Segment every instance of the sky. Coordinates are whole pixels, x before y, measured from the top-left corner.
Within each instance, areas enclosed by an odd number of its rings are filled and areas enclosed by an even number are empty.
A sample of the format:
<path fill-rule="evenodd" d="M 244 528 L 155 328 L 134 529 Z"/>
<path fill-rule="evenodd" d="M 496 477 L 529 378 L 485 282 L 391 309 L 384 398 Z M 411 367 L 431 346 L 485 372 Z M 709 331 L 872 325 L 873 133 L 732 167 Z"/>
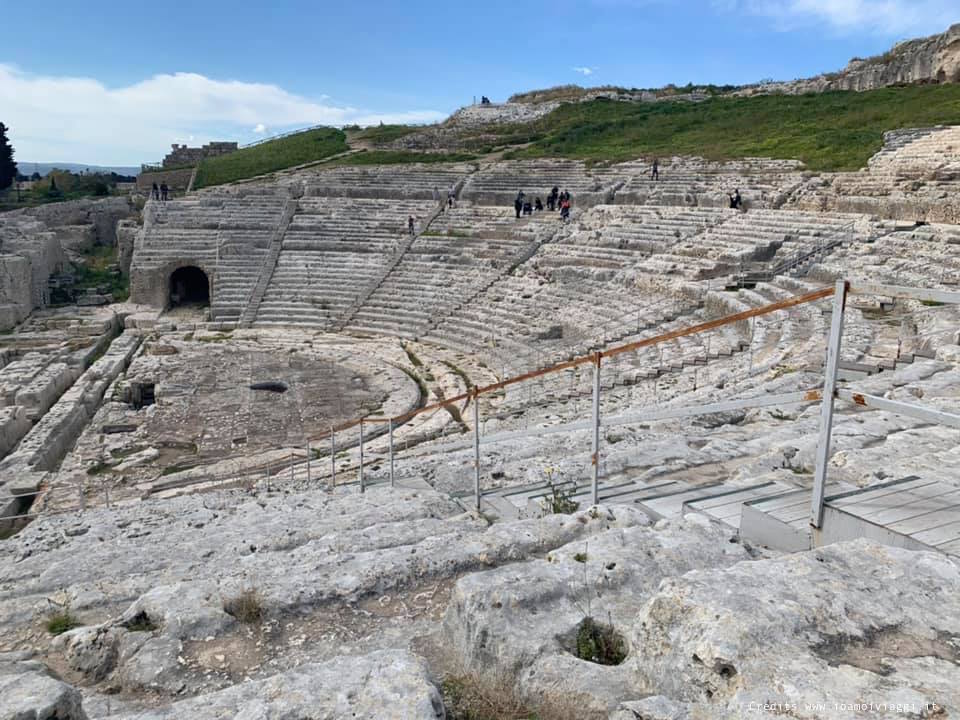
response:
<path fill-rule="evenodd" d="M 161 160 L 173 143 L 202 144 L 211 140 L 235 140 L 243 144 L 292 129 L 320 124 L 428 123 L 436 121 L 485 94 L 497 103 L 517 92 L 563 84 L 658 87 L 668 83 L 742 84 L 765 79 L 795 79 L 841 68 L 854 56 L 878 55 L 899 40 L 941 32 L 960 19 L 959 0 L 573 0 L 443 3 L 416 0 L 332 2 L 297 0 L 252 4 L 214 0 L 135 2 L 53 0 L 37 3 L 0 0 L 0 24 L 5 30 L 0 53 L 0 112 L 19 161 L 131 165 Z"/>

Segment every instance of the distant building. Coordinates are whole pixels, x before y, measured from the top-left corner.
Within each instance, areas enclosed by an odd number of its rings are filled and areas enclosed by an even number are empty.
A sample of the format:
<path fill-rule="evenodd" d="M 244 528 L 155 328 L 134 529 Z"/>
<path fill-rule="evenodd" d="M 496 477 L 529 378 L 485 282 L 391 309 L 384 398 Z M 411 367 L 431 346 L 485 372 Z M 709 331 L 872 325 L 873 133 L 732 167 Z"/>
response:
<path fill-rule="evenodd" d="M 197 165 L 203 158 L 214 157 L 231 153 L 238 149 L 238 142 L 212 142 L 199 148 L 191 148 L 185 145 L 173 144 L 172 151 L 164 159 L 162 164 L 164 168 L 170 168 Z"/>

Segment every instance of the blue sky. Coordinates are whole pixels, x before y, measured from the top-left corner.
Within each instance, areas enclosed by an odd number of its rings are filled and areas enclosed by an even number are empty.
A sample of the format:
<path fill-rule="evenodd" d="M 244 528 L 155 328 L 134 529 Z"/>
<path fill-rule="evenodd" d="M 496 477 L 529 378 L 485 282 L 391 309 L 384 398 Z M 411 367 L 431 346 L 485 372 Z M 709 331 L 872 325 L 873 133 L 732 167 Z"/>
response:
<path fill-rule="evenodd" d="M 255 5 L 211 0 L 120 3 L 60 1 L 33 3 L 0 0 L 0 16 L 7 31 L 0 52 L 0 121 L 8 124 L 18 160 L 132 165 L 161 158 L 172 142 L 202 143 L 216 138 L 248 141 L 296 127 L 325 123 L 426 122 L 439 119 L 484 93 L 497 102 L 515 92 L 567 83 L 652 87 L 670 83 L 746 83 L 764 78 L 789 79 L 840 68 L 853 56 L 882 53 L 896 40 L 939 32 L 960 19 L 957 0 L 565 0 L 520 3 L 491 0 L 477 3 L 397 2 L 276 2 Z"/>

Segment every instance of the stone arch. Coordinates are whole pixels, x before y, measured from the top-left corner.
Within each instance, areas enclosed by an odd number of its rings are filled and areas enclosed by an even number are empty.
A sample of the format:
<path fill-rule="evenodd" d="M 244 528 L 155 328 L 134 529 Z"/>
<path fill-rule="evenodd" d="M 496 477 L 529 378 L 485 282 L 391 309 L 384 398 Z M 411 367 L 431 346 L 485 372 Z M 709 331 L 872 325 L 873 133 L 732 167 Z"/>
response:
<path fill-rule="evenodd" d="M 196 265 L 184 265 L 173 270 L 170 274 L 168 280 L 168 304 L 172 307 L 183 305 L 209 305 L 211 294 L 210 280 L 206 272 Z"/>

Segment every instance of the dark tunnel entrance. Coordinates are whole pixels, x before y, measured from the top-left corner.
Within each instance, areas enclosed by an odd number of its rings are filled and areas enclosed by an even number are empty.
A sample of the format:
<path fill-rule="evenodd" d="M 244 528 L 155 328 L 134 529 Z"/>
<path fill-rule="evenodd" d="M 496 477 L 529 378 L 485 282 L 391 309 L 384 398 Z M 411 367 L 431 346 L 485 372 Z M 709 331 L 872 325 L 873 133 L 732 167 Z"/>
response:
<path fill-rule="evenodd" d="M 187 266 L 176 269 L 170 276 L 169 299 L 171 307 L 186 305 L 208 305 L 210 300 L 209 280 L 205 272 L 196 266 Z"/>

